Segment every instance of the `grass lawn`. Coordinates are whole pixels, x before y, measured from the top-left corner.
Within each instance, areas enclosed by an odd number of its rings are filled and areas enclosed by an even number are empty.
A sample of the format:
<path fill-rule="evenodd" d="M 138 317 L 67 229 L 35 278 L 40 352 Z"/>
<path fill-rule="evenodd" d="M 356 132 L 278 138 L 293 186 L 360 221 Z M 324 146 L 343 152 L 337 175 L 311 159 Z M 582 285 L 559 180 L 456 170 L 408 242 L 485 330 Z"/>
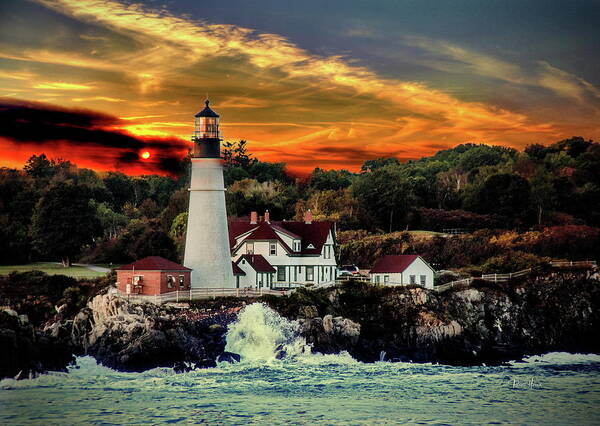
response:
<path fill-rule="evenodd" d="M 37 270 L 44 272 L 51 275 L 64 275 L 76 278 L 94 278 L 104 276 L 105 273 L 98 272 L 79 266 L 74 266 L 67 268 L 63 267 L 62 264 L 58 264 L 46 262 L 40 262 L 36 263 L 33 263 L 21 265 L 0 265 L 0 275 L 7 275 L 13 271 L 22 272 Z"/>
<path fill-rule="evenodd" d="M 423 230 L 413 230 L 408 232 L 415 235 L 424 236 L 446 235 L 440 232 L 439 232 Z"/>

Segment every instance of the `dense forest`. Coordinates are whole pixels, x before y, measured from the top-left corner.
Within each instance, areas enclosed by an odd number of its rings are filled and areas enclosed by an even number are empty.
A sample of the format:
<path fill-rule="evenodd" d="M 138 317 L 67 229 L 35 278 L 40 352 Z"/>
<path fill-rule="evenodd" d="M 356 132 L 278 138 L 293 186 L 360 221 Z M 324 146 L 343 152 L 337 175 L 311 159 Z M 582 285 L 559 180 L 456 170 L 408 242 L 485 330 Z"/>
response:
<path fill-rule="evenodd" d="M 365 161 L 359 172 L 316 169 L 306 178 L 294 178 L 286 172 L 285 164 L 258 161 L 249 151 L 245 141 L 224 143 L 227 212 L 234 217 L 244 217 L 254 210 L 260 212 L 268 210 L 274 220 L 300 219 L 305 210 L 310 209 L 316 220 L 331 220 L 337 222 L 341 247 L 340 260 L 368 267 L 377 256 L 387 253 L 417 252 L 439 268 L 479 268 L 486 271 L 500 270 L 537 262 L 546 257 L 563 258 L 597 258 L 600 244 L 600 143 L 576 137 L 546 146 L 532 143 L 521 152 L 511 148 L 478 144 L 463 144 L 416 161 L 401 162 L 394 158 L 381 158 Z M 25 263 L 35 260 L 55 260 L 121 264 L 150 255 L 159 255 L 175 260 L 181 260 L 187 215 L 189 174 L 174 178 L 155 175 L 131 176 L 118 172 L 97 173 L 60 159 L 50 159 L 42 154 L 32 156 L 21 170 L 0 168 L 0 262 L 7 264 Z M 448 238 L 445 231 L 458 228 L 466 234 Z M 181 170 L 189 170 L 187 158 L 182 160 Z M 415 230 L 437 231 L 442 234 L 409 232 Z"/>

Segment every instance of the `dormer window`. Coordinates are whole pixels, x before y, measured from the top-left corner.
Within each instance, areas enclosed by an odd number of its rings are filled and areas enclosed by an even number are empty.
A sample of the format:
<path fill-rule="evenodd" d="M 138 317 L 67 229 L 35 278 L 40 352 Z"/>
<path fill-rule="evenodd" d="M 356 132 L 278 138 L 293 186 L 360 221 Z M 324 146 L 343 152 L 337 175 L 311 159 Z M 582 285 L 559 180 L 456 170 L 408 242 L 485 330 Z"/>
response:
<path fill-rule="evenodd" d="M 294 240 L 293 245 L 293 249 L 296 253 L 297 252 L 301 251 L 301 241 L 297 240 Z"/>

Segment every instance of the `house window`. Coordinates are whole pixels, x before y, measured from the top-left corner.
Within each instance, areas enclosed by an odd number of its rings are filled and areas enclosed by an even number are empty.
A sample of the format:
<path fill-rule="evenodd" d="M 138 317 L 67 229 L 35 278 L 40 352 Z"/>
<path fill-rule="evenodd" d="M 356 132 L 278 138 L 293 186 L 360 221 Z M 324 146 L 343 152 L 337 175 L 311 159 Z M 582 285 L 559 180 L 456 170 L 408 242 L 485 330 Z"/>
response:
<path fill-rule="evenodd" d="M 285 281 L 286 277 L 286 275 L 285 266 L 277 266 L 277 281 Z"/>
<path fill-rule="evenodd" d="M 375 283 L 380 283 L 380 277 L 379 275 L 375 275 Z"/>
<path fill-rule="evenodd" d="M 420 275 L 420 285 L 425 286 L 426 284 L 426 275 Z"/>
<path fill-rule="evenodd" d="M 169 288 L 173 288 L 173 284 L 175 280 L 173 276 L 171 275 L 167 275 L 167 287 Z"/>
<path fill-rule="evenodd" d="M 180 287 L 184 287 L 185 283 L 185 279 L 184 275 L 179 275 L 179 285 Z"/>
<path fill-rule="evenodd" d="M 331 246 L 329 245 L 325 245 L 324 248 L 324 258 L 326 259 L 330 259 L 331 257 Z"/>
<path fill-rule="evenodd" d="M 270 243 L 270 255 L 275 256 L 277 253 L 277 247 L 276 243 Z"/>
<path fill-rule="evenodd" d="M 252 242 L 247 242 L 246 245 L 246 254 L 254 254 L 254 243 Z"/>
<path fill-rule="evenodd" d="M 314 266 L 306 266 L 306 281 L 314 281 Z"/>
<path fill-rule="evenodd" d="M 263 278 L 262 273 L 259 273 L 258 276 L 258 287 L 261 288 L 262 288 L 263 284 Z"/>
<path fill-rule="evenodd" d="M 389 275 L 385 275 L 384 278 L 384 283 L 389 283 Z"/>
<path fill-rule="evenodd" d="M 410 284 L 416 284 L 416 276 L 414 275 L 410 275 Z"/>
<path fill-rule="evenodd" d="M 295 252 L 299 252 L 301 249 L 301 242 L 297 240 L 294 240 L 293 245 L 293 249 Z"/>

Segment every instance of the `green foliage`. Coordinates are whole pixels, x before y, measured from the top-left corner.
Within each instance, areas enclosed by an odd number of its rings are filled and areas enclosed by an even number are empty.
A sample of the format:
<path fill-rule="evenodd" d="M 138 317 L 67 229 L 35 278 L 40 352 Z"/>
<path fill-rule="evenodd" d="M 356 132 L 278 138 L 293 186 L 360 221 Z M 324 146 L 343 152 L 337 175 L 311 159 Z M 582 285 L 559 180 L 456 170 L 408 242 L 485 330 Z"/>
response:
<path fill-rule="evenodd" d="M 330 190 L 336 191 L 349 187 L 352 182 L 353 174 L 346 170 L 323 170 L 319 168 L 315 168 L 309 177 L 309 187 L 319 191 Z"/>
<path fill-rule="evenodd" d="M 530 186 L 527 180 L 518 175 L 510 174 L 498 174 L 489 177 L 477 194 L 477 211 L 488 214 L 495 213 L 502 216 L 511 217 L 526 218 L 530 204 L 531 191 Z"/>
<path fill-rule="evenodd" d="M 181 213 L 174 219 L 170 230 L 169 235 L 174 242 L 177 250 L 177 254 L 179 259 L 184 259 L 185 242 L 187 227 L 188 216 L 188 212 Z"/>
<path fill-rule="evenodd" d="M 399 168 L 392 165 L 388 165 L 370 172 L 359 175 L 352 185 L 352 192 L 375 225 L 383 229 L 391 231 L 399 229 L 405 225 L 407 212 L 412 204 L 412 195 L 409 182 L 402 174 Z"/>
<path fill-rule="evenodd" d="M 483 274 L 500 273 L 510 273 L 532 268 L 546 264 L 550 259 L 537 256 L 533 254 L 520 251 L 509 251 L 487 259 L 481 266 L 481 270 Z"/>
<path fill-rule="evenodd" d="M 32 231 L 34 247 L 40 254 L 48 259 L 62 259 L 64 263 L 70 264 L 71 260 L 79 254 L 83 246 L 92 243 L 94 238 L 102 233 L 101 225 L 96 213 L 96 209 L 90 201 L 89 190 L 85 185 L 59 185 L 51 188 L 45 193 L 37 204 L 32 220 Z"/>

